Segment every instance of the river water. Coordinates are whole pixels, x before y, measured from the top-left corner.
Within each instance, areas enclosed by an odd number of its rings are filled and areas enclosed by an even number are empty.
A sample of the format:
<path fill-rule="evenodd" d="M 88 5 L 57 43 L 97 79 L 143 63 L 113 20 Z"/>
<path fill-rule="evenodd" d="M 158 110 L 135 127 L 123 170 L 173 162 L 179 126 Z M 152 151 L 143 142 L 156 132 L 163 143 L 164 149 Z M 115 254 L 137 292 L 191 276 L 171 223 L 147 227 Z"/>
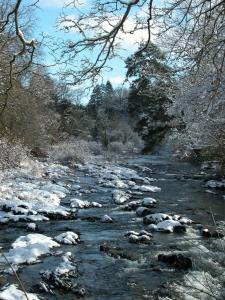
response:
<path fill-rule="evenodd" d="M 63 246 L 62 251 L 70 251 L 75 258 L 78 268 L 78 276 L 73 280 L 87 291 L 83 299 L 92 300 L 128 300 L 151 299 L 214 299 L 212 295 L 200 294 L 199 298 L 189 298 L 185 291 L 177 292 L 173 284 L 185 286 L 185 275 L 195 276 L 207 271 L 210 275 L 214 276 L 206 262 L 210 260 L 207 249 L 212 252 L 212 243 L 210 239 L 201 238 L 200 223 L 203 226 L 214 225 L 211 210 L 215 219 L 219 221 L 224 219 L 225 213 L 225 201 L 220 194 L 206 193 L 205 180 L 210 176 L 201 170 L 199 166 L 188 163 L 174 161 L 167 157 L 151 155 L 119 160 L 118 165 L 138 170 L 139 174 L 156 179 L 153 184 L 162 188 L 161 192 L 150 195 L 158 200 L 157 206 L 151 211 L 172 214 L 181 214 L 193 220 L 194 224 L 187 229 L 187 233 L 173 233 L 169 234 L 157 232 L 153 233 L 152 243 L 146 244 L 130 244 L 124 234 L 128 229 L 137 231 L 148 228 L 143 223 L 142 218 L 137 218 L 135 211 L 125 211 L 119 206 L 113 203 L 110 189 L 98 186 L 94 177 L 86 176 L 85 172 L 74 169 L 74 176 L 78 177 L 83 189 L 93 189 L 97 191 L 82 196 L 82 200 L 96 201 L 103 204 L 103 208 L 92 208 L 79 211 L 77 220 L 57 220 L 38 224 L 40 232 L 49 236 L 53 236 L 69 230 L 80 233 L 81 244 L 74 246 Z M 36 292 L 35 286 L 40 280 L 40 271 L 57 266 L 61 258 L 57 256 L 43 257 L 42 263 L 26 266 L 21 269 L 20 276 L 29 292 Z M 157 261 L 157 256 L 161 253 L 173 253 L 175 252 L 184 253 L 193 260 L 193 267 L 191 271 L 182 271 L 174 269 Z M 2 245 L 7 249 L 18 236 L 27 234 L 22 223 L 17 223 L 13 226 L 3 226 L 0 231 Z M 118 247 L 131 259 L 113 258 L 99 248 L 103 243 L 113 248 Z M 44 293 L 39 295 L 45 299 L 77 299 L 73 293 L 55 289 L 53 295 Z M 115 222 L 107 224 L 99 222 L 95 217 L 100 217 L 105 214 L 111 216 Z M 0 278 L 2 284 L 16 282 L 14 277 L 5 275 Z M 69 204 L 69 198 L 77 197 L 73 191 L 63 201 L 64 206 Z M 204 256 L 204 251 L 208 253 L 204 263 L 200 263 L 200 256 Z M 152 171 L 141 171 L 140 166 L 147 167 Z M 62 178 L 65 183 L 69 183 L 71 178 Z"/>

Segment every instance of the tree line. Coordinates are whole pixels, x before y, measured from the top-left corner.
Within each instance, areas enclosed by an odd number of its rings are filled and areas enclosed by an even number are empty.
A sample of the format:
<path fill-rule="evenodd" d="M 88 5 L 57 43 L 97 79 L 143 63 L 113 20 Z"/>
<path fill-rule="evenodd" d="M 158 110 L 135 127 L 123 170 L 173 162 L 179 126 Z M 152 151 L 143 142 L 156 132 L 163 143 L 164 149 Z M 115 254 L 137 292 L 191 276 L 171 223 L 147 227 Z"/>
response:
<path fill-rule="evenodd" d="M 0 130 L 1 136 L 13 141 L 18 140 L 32 149 L 54 144 L 72 137 L 100 143 L 105 149 L 122 148 L 128 143 L 131 149 L 145 141 L 145 151 L 152 151 L 166 137 L 169 144 L 180 157 L 189 157 L 195 155 L 197 149 L 202 149 L 203 156 L 224 161 L 224 112 L 225 108 L 224 89 L 225 80 L 224 76 L 225 46 L 224 37 L 225 25 L 224 1 L 189 0 L 174 1 L 158 7 L 154 1 L 95 1 L 87 8 L 74 17 L 65 13 L 59 19 L 59 29 L 65 33 L 76 29 L 78 40 L 66 39 L 61 43 L 49 45 L 57 58 L 55 64 L 61 66 L 57 81 L 46 66 L 41 63 L 45 54 L 40 44 L 32 39 L 34 19 L 34 14 L 38 1 L 22 6 L 23 1 L 10 1 L 0 0 Z M 108 60 L 118 54 L 119 45 L 125 34 L 132 34 L 147 29 L 147 37 L 125 61 L 127 71 L 125 88 L 113 88 L 110 82 L 100 83 L 99 75 L 107 66 Z M 83 93 L 82 89 L 72 87 L 84 80 L 88 86 L 92 84 L 93 89 L 87 107 L 78 102 Z M 76 10 L 77 1 L 71 1 L 69 8 Z M 134 27 L 127 30 L 126 22 L 131 20 Z M 89 22 L 94 15 L 94 22 Z"/>

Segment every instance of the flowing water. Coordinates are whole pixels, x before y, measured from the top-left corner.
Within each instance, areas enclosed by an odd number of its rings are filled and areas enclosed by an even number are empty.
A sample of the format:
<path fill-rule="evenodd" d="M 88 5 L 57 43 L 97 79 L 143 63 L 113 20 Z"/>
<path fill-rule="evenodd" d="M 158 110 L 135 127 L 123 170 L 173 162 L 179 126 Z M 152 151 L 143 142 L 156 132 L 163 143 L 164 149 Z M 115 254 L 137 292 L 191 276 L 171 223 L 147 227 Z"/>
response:
<path fill-rule="evenodd" d="M 153 233 L 153 238 L 151 244 L 130 244 L 123 234 L 128 230 L 139 230 L 148 228 L 143 223 L 141 218 L 136 217 L 135 211 L 125 211 L 113 203 L 110 189 L 101 187 L 96 185 L 96 179 L 90 176 L 86 177 L 84 172 L 74 170 L 74 175 L 79 177 L 82 188 L 89 189 L 96 188 L 95 192 L 81 196 L 83 200 L 96 201 L 103 204 L 102 208 L 80 210 L 76 220 L 58 220 L 39 224 L 39 232 L 52 237 L 69 230 L 80 233 L 81 243 L 75 246 L 63 246 L 62 251 L 71 251 L 76 260 L 79 272 L 78 277 L 73 280 L 87 291 L 83 299 L 92 300 L 125 300 L 156 299 L 160 296 L 169 296 L 173 299 L 179 299 L 169 287 L 175 282 L 181 283 L 186 271 L 178 271 L 158 262 L 156 257 L 161 253 L 172 253 L 176 251 L 188 251 L 197 240 L 198 245 L 209 243 L 200 236 L 199 224 L 208 225 L 213 225 L 211 210 L 217 220 L 223 220 L 225 213 L 225 204 L 222 195 L 206 193 L 205 180 L 208 175 L 201 173 L 200 167 L 189 163 L 177 162 L 165 157 L 157 156 L 143 156 L 130 159 L 123 159 L 117 164 L 138 170 L 140 174 L 157 179 L 153 184 L 162 188 L 161 192 L 149 195 L 159 200 L 156 207 L 151 212 L 159 212 L 184 215 L 192 219 L 196 224 L 189 227 L 186 234 L 176 233 Z M 20 275 L 25 285 L 30 292 L 35 291 L 34 285 L 41 281 L 39 271 L 59 265 L 60 257 L 56 256 L 43 257 L 42 263 L 26 266 L 21 270 Z M 11 244 L 18 236 L 27 234 L 22 223 L 17 223 L 12 226 L 5 225 L 0 229 L 1 243 L 6 250 Z M 100 250 L 100 245 L 105 243 L 111 247 L 118 246 L 132 259 L 115 258 Z M 39 294 L 45 299 L 77 299 L 72 293 L 58 290 L 54 290 L 55 294 Z M 114 219 L 113 223 L 106 224 L 87 217 L 100 217 L 106 213 Z M 0 278 L 1 284 L 15 282 L 15 277 L 5 275 Z M 68 205 L 71 197 L 78 197 L 71 192 L 63 201 L 63 205 Z M 152 171 L 141 172 L 139 166 L 149 167 Z M 65 183 L 69 183 L 72 178 L 63 178 Z"/>

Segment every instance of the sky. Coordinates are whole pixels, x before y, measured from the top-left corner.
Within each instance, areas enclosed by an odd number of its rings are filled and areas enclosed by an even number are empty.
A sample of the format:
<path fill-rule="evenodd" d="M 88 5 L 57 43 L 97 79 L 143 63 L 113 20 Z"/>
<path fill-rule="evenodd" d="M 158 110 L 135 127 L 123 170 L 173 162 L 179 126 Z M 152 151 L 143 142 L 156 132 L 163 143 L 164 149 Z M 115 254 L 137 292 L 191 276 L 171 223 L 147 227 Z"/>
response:
<path fill-rule="evenodd" d="M 37 28 L 35 28 L 35 33 L 39 39 L 38 33 L 42 33 L 41 32 L 50 36 L 62 38 L 64 34 L 57 32 L 56 25 L 57 20 L 59 17 L 63 7 L 65 1 L 70 2 L 72 0 L 39 0 L 38 6 L 40 7 L 36 10 L 37 20 Z M 112 69 L 112 71 L 108 72 L 103 73 L 104 82 L 110 80 L 114 87 L 115 87 L 123 83 L 125 76 L 126 71 L 124 62 L 117 58 L 111 61 L 109 65 Z M 137 42 L 140 42 L 146 35 L 146 31 L 144 32 L 139 31 L 137 34 L 132 34 L 121 35 L 123 42 L 123 48 L 127 50 L 120 53 L 124 56 L 122 57 L 127 57 L 131 55 L 137 48 Z M 48 52 L 47 48 L 44 48 L 45 56 L 45 62 L 47 65 L 52 63 L 52 59 Z M 87 5 L 88 5 L 87 1 L 92 1 L 90 0 L 79 0 L 80 4 L 79 9 L 85 11 Z M 124 25 L 131 29 L 133 25 L 134 26 L 133 22 L 130 18 Z M 69 38 L 76 38 L 77 33 L 74 31 L 69 34 Z M 29 3 L 30 5 L 31 0 L 24 0 L 25 4 Z M 75 12 L 71 10 L 71 15 Z M 36 0 L 32 0 L 34 2 Z"/>

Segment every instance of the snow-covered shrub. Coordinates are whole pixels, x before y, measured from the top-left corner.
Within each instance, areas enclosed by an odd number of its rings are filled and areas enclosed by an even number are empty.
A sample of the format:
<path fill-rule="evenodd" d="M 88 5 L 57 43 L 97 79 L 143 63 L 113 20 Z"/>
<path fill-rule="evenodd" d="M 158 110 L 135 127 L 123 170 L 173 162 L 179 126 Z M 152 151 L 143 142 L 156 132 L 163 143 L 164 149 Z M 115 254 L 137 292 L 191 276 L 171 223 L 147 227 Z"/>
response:
<path fill-rule="evenodd" d="M 57 161 L 61 163 L 84 162 L 90 159 L 91 155 L 91 154 L 88 142 L 83 140 L 70 140 L 69 142 L 65 141 L 54 145 L 50 151 L 50 157 L 52 160 Z"/>
<path fill-rule="evenodd" d="M 91 153 L 91 154 L 96 155 L 101 155 L 103 151 L 102 146 L 100 143 L 93 141 L 88 141 L 88 146 Z"/>
<path fill-rule="evenodd" d="M 0 169 L 4 169 L 12 167 L 18 166 L 22 160 L 26 159 L 28 155 L 26 154 L 28 153 L 26 148 L 19 142 L 11 142 L 6 139 L 7 138 L 4 138 L 0 139 Z"/>
<path fill-rule="evenodd" d="M 125 143 L 115 141 L 110 143 L 109 144 L 108 149 L 110 152 L 121 153 L 127 152 L 134 153 L 140 152 L 143 148 L 143 144 L 144 144 L 142 140 L 133 140 L 135 141 L 130 141 L 124 144 Z"/>
<path fill-rule="evenodd" d="M 108 147 L 108 149 L 110 152 L 121 153 L 124 151 L 125 151 L 125 145 L 123 143 L 119 142 L 118 142 L 114 141 L 116 142 L 111 142 Z"/>

